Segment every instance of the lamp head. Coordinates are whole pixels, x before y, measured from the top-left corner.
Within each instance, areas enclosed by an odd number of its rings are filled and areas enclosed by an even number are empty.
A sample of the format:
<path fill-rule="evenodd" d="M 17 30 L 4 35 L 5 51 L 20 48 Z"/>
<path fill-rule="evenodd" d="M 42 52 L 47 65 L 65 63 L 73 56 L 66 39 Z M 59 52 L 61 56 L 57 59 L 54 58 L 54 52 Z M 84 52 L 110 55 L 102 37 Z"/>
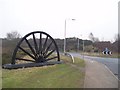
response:
<path fill-rule="evenodd" d="M 77 19 L 73 19 L 71 20 L 75 20 Z"/>

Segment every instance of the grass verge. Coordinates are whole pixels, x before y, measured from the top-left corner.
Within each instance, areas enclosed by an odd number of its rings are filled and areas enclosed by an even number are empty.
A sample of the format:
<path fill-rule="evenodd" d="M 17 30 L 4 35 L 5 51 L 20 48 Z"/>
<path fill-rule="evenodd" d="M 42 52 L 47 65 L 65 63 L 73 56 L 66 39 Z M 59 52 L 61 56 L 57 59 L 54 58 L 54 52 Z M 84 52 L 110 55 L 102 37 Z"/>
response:
<path fill-rule="evenodd" d="M 100 53 L 84 53 L 84 55 L 91 56 L 99 57 L 112 58 L 120 58 L 120 54 L 114 53 L 112 55 L 108 55 Z M 82 52 L 81 54 L 83 54 Z"/>
<path fill-rule="evenodd" d="M 72 62 L 70 57 L 62 56 L 61 55 L 61 59 L 65 61 L 65 63 L 63 64 L 59 64 L 50 66 L 36 67 L 31 68 L 17 69 L 10 70 L 4 69 L 2 71 L 2 84 L 3 88 L 83 88 L 84 84 L 84 75 L 85 77 L 84 66 L 85 66 L 84 61 L 79 59 L 80 58 L 75 58 L 75 63 L 72 64 L 71 62 Z"/>

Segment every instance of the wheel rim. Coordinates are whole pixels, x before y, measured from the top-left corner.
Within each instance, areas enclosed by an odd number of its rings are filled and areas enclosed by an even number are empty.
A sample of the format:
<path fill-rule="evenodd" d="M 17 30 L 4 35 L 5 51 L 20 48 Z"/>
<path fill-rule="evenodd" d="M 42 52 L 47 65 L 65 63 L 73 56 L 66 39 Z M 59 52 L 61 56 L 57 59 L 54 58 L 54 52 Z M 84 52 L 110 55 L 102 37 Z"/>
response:
<path fill-rule="evenodd" d="M 11 64 L 16 64 L 16 61 L 21 60 L 30 62 L 34 62 L 38 63 L 45 62 L 51 60 L 57 59 L 57 61 L 60 61 L 59 51 L 56 43 L 54 39 L 48 34 L 44 32 L 40 31 L 34 31 L 36 32 L 32 32 L 24 36 L 18 43 L 13 53 L 12 60 Z M 31 59 L 24 58 L 19 54 L 23 53 L 25 54 L 24 56 L 26 55 L 30 57 Z"/>

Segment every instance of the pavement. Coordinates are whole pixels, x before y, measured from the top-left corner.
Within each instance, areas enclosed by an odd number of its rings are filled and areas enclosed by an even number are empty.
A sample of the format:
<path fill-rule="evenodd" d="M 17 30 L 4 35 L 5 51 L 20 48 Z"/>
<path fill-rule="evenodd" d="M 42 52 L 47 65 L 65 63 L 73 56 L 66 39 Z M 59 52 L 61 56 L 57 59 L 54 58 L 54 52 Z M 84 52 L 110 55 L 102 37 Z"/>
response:
<path fill-rule="evenodd" d="M 93 60 L 85 59 L 85 65 L 86 63 L 85 71 L 86 69 L 85 75 L 84 88 L 118 88 L 119 84 L 118 86 L 118 80 L 107 67 L 103 64 Z"/>
<path fill-rule="evenodd" d="M 120 72 L 120 69 L 118 69 L 119 64 L 118 66 L 119 59 L 117 58 L 110 58 L 98 57 L 86 56 L 83 58 L 93 60 L 101 63 L 108 67 L 111 72 L 118 78 L 119 78 L 120 81 L 120 74 L 117 73 Z"/>

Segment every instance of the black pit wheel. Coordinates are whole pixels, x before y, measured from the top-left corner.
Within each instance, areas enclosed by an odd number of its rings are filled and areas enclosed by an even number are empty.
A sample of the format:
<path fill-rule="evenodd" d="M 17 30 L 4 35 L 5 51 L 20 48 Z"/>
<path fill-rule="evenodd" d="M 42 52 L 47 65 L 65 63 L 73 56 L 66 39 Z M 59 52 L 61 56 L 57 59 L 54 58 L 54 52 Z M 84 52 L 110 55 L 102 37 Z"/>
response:
<path fill-rule="evenodd" d="M 11 64 L 14 65 L 14 64 L 18 64 L 18 62 L 23 63 L 33 62 L 34 63 L 42 63 L 52 60 L 60 61 L 60 58 L 58 48 L 56 43 L 54 39 L 48 34 L 44 32 L 40 31 L 34 31 L 36 32 L 32 32 L 26 35 L 20 40 L 15 49 L 13 53 L 12 60 Z"/>

